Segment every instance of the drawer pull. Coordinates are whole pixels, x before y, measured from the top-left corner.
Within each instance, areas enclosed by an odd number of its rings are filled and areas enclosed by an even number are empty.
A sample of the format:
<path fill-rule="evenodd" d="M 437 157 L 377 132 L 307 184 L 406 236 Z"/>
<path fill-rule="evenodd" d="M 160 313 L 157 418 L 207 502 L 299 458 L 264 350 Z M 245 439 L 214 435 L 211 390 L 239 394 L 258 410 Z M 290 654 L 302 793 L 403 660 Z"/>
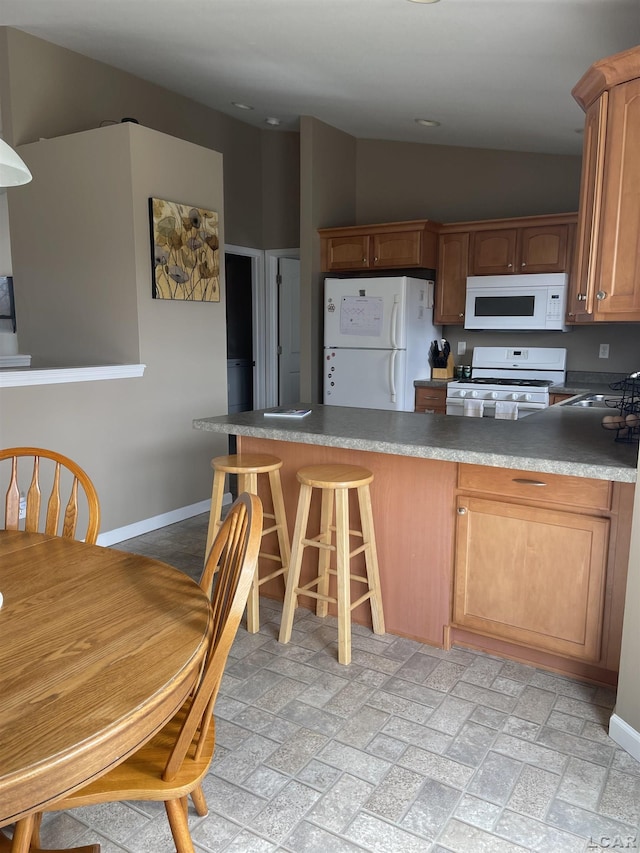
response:
<path fill-rule="evenodd" d="M 460 507 L 457 509 L 457 513 L 460 515 L 465 515 L 467 512 L 467 508 L 465 507 Z"/>
<path fill-rule="evenodd" d="M 538 487 L 548 485 L 543 481 L 526 478 L 513 478 L 512 482 L 523 485 L 538 486 Z"/>

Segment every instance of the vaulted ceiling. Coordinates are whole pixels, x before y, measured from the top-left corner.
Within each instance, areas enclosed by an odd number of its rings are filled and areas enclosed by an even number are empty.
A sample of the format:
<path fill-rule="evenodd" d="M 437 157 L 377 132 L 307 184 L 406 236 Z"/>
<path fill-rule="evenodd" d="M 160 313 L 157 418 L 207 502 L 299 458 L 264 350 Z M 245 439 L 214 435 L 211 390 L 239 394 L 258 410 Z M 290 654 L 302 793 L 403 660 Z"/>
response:
<path fill-rule="evenodd" d="M 571 97 L 571 89 L 593 61 L 640 43 L 640 0 L 442 0 L 432 3 L 403 0 L 193 0 L 1 0 L 0 25 L 12 26 L 134 74 L 258 127 L 296 129 L 300 115 L 311 115 L 356 137 L 561 154 L 580 154 L 583 114 Z M 440 126 L 426 127 L 415 123 L 420 118 L 438 121 Z M 244 111 L 233 103 L 253 107 Z"/>

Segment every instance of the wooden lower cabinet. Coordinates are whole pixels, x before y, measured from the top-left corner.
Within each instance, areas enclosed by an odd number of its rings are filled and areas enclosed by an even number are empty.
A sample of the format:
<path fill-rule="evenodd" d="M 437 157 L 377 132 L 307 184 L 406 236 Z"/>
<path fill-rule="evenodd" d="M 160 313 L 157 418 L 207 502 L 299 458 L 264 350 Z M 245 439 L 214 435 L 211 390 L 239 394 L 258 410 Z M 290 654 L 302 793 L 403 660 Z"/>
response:
<path fill-rule="evenodd" d="M 446 397 L 447 391 L 446 387 L 441 388 L 433 387 L 421 386 L 416 388 L 415 395 L 415 411 L 421 413 L 429 413 L 446 414 Z"/>
<path fill-rule="evenodd" d="M 550 393 L 549 403 L 551 406 L 561 402 L 575 395 L 570 394 L 558 393 Z"/>
<path fill-rule="evenodd" d="M 454 586 L 450 640 L 596 682 L 615 684 L 618 667 L 633 498 L 633 486 L 588 479 L 461 465 L 456 503 L 456 538 L 454 562 Z M 510 487 L 499 497 L 494 469 Z M 582 493 L 585 500 L 575 502 L 570 495 Z"/>
<path fill-rule="evenodd" d="M 375 478 L 370 485 L 386 632 L 442 648 L 451 612 L 451 569 L 453 562 L 454 491 L 456 486 L 457 463 L 334 447 L 238 436 L 238 452 L 274 454 L 284 461 L 280 470 L 289 534 L 293 536 L 300 486 L 295 473 L 306 465 L 342 463 L 367 467 Z M 300 585 L 307 583 L 316 574 L 318 554 L 316 548 L 305 548 Z M 260 595 L 283 600 L 283 584 L 280 576 L 260 587 Z M 351 621 L 371 626 L 370 604 L 366 600 L 352 611 Z M 320 519 L 320 495 L 314 490 L 309 519 L 308 532 L 313 535 Z M 273 553 L 278 542 L 274 533 L 263 538 L 261 553 Z M 364 574 L 364 554 L 356 553 L 351 567 L 354 575 Z M 267 512 L 272 512 L 271 500 L 264 483 L 258 482 L 258 488 Z M 315 610 L 317 602 L 301 594 L 298 605 Z M 362 583 L 352 582 L 352 602 L 363 595 Z M 356 521 L 358 517 L 356 496 L 352 491 L 350 505 Z M 265 560 L 264 571 L 273 570 L 272 562 Z M 358 548 L 358 537 L 352 537 L 352 548 Z M 330 615 L 336 615 L 335 605 L 329 605 Z"/>
<path fill-rule="evenodd" d="M 600 659 L 605 574 L 610 520 L 575 513 L 513 504 L 459 495 L 458 506 L 455 597 L 453 610 L 455 623 L 497 637 L 555 653 L 595 661 Z"/>

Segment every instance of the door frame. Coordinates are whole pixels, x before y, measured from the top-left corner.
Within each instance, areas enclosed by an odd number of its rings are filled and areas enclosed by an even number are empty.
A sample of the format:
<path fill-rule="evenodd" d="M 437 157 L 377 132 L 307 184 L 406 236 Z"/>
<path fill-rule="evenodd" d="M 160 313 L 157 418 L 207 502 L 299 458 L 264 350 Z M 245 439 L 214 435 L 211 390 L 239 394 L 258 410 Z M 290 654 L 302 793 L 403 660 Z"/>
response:
<path fill-rule="evenodd" d="M 265 258 L 265 331 L 267 354 L 265 361 L 266 375 L 266 397 L 268 406 L 274 406 L 279 404 L 278 393 L 279 386 L 278 371 L 278 304 L 279 290 L 277 281 L 278 271 L 278 262 L 280 258 L 300 259 L 300 252 L 299 248 L 266 250 L 264 254 Z"/>
<path fill-rule="evenodd" d="M 267 407 L 265 390 L 266 388 L 267 350 L 265 338 L 265 322 L 264 251 L 230 244 L 224 244 L 224 254 L 232 254 L 251 258 L 252 319 L 253 379 L 253 404 L 255 410 Z"/>
<path fill-rule="evenodd" d="M 278 405 L 278 287 L 277 280 L 279 259 L 283 257 L 300 259 L 300 248 L 266 250 L 266 251 L 225 243 L 223 252 L 251 258 L 253 340 L 253 388 L 254 410 Z"/>

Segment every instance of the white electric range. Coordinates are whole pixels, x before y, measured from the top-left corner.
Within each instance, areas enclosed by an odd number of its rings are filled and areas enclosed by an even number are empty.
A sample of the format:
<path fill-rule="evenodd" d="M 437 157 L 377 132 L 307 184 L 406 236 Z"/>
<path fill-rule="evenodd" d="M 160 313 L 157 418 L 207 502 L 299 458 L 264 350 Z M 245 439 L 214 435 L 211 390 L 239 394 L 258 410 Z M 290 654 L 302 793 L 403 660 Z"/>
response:
<path fill-rule="evenodd" d="M 515 420 L 526 416 L 549 406 L 549 386 L 564 383 L 566 376 L 566 348 L 512 347 L 475 347 L 472 354 L 472 377 L 449 382 L 447 386 L 446 415 L 463 415 L 475 417 L 492 417 Z"/>

